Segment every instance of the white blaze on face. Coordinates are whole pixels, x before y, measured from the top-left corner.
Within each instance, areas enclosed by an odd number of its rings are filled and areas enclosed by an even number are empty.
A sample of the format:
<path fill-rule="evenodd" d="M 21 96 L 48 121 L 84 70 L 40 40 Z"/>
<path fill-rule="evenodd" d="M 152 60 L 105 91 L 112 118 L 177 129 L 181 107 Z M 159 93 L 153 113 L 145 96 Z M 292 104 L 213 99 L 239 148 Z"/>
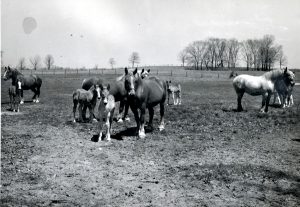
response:
<path fill-rule="evenodd" d="M 98 99 L 102 98 L 101 97 L 100 93 L 101 91 L 100 87 L 98 86 L 96 86 L 97 96 Z"/>

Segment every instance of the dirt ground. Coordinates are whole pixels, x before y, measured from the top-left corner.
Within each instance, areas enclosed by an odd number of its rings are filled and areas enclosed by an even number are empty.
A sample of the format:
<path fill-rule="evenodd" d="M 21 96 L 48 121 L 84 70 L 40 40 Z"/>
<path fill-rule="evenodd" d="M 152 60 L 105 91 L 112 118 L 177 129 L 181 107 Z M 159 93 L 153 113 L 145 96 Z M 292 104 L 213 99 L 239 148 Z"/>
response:
<path fill-rule="evenodd" d="M 136 124 L 130 111 L 131 122 L 113 123 L 113 135 L 111 143 L 103 141 L 97 142 L 92 141 L 97 132 L 97 123 L 72 123 L 72 91 L 81 85 L 82 78 L 43 77 L 40 103 L 30 103 L 32 92 L 25 92 L 26 103 L 20 107 L 19 114 L 8 111 L 7 87 L 11 82 L 1 82 L 2 97 L 1 116 L 1 206 L 209 206 L 300 206 L 300 137 L 300 87 L 296 86 L 294 92 L 295 106 L 283 110 L 275 105 L 269 109 L 269 114 L 258 113 L 262 98 L 245 95 L 243 102 L 245 111 L 238 113 L 233 110 L 236 106 L 236 97 L 231 80 L 205 81 L 181 81 L 183 93 L 181 106 L 166 106 L 166 130 L 158 132 L 159 107 L 156 108 L 153 131 L 147 131 L 145 139 L 138 139 L 134 134 Z"/>

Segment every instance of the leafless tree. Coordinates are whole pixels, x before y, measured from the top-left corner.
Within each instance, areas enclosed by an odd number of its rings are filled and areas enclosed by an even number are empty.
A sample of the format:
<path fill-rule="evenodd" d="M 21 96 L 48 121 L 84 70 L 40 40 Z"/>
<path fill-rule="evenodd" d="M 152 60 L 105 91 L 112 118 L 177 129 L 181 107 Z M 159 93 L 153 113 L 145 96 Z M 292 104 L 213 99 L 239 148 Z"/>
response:
<path fill-rule="evenodd" d="M 34 70 L 36 70 L 39 65 L 40 65 L 41 59 L 39 55 L 34 56 L 36 57 L 30 58 L 30 62 Z"/>
<path fill-rule="evenodd" d="M 97 70 L 98 68 L 98 64 L 95 64 L 94 69 Z"/>
<path fill-rule="evenodd" d="M 187 56 L 187 52 L 185 49 L 181 51 L 178 55 L 178 59 L 182 64 L 183 67 L 185 67 L 185 64 L 187 60 L 188 54 Z"/>
<path fill-rule="evenodd" d="M 23 57 L 19 59 L 19 63 L 18 63 L 20 70 L 26 69 L 25 68 L 25 58 Z"/>
<path fill-rule="evenodd" d="M 230 68 L 235 68 L 236 66 L 238 56 L 239 48 L 240 50 L 240 45 L 237 39 L 231 39 L 226 41 L 226 48 L 224 53 L 225 55 L 225 59 L 227 63 L 227 67 Z"/>
<path fill-rule="evenodd" d="M 281 69 L 283 67 L 281 66 L 287 65 L 287 59 L 286 55 L 284 55 L 282 48 L 282 47 L 281 45 L 278 53 L 278 62 Z"/>
<path fill-rule="evenodd" d="M 116 63 L 115 59 L 114 58 L 110 58 L 109 61 L 109 65 L 110 63 L 112 70 L 113 68 Z"/>
<path fill-rule="evenodd" d="M 50 70 L 50 69 L 54 63 L 54 59 L 52 55 L 48 54 L 45 58 L 44 61 L 45 64 L 47 69 Z"/>
<path fill-rule="evenodd" d="M 132 67 L 133 69 L 135 64 L 139 64 L 140 62 L 140 58 L 138 53 L 136 52 L 134 52 L 130 55 L 129 59 L 129 63 L 133 64 L 132 65 Z"/>
<path fill-rule="evenodd" d="M 185 50 L 187 54 L 187 61 L 189 65 L 193 65 L 197 71 L 198 69 L 199 71 L 199 65 L 201 70 L 202 70 L 207 47 L 207 43 L 203 41 L 194 41 L 187 46 Z"/>
<path fill-rule="evenodd" d="M 243 59 L 245 60 L 247 69 L 248 70 L 250 69 L 253 62 L 251 47 L 250 46 L 249 41 L 252 41 L 250 40 L 246 40 L 241 43 L 242 52 L 241 54 Z"/>

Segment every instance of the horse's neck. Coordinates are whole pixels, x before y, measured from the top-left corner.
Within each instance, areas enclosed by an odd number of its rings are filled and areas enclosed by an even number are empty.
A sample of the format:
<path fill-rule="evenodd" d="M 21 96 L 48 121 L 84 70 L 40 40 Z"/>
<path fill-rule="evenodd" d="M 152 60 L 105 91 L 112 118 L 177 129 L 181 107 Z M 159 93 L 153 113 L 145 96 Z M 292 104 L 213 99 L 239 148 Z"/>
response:
<path fill-rule="evenodd" d="M 275 71 L 271 71 L 266 73 L 261 76 L 265 77 L 267 80 L 272 80 L 270 81 L 275 82 L 282 79 L 282 76 L 283 72 L 279 70 L 273 70 Z"/>
<path fill-rule="evenodd" d="M 15 85 L 17 84 L 17 79 L 23 79 L 23 74 L 17 70 L 15 70 L 11 73 L 13 73 L 12 76 L 12 84 Z"/>

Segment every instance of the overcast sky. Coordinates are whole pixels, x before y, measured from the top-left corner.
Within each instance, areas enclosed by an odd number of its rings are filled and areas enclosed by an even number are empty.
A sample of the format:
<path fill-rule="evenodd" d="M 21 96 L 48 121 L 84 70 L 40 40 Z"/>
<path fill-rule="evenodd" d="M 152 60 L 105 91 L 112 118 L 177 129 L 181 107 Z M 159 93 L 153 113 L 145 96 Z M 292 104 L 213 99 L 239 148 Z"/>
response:
<path fill-rule="evenodd" d="M 109 67 L 108 59 L 112 57 L 116 60 L 117 67 L 123 67 L 129 65 L 128 60 L 130 54 L 134 51 L 139 52 L 142 65 L 180 64 L 177 59 L 178 52 L 191 42 L 197 40 L 204 40 L 209 37 L 230 38 L 236 38 L 240 41 L 250 38 L 261 38 L 266 34 L 273 34 L 276 39 L 276 43 L 281 44 L 288 59 L 288 66 L 300 68 L 300 0 L 218 0 L 101 0 L 1 0 L 1 50 L 4 51 L 3 58 L 3 64 L 15 66 L 21 57 L 25 57 L 29 66 L 29 58 L 39 55 L 43 58 L 48 54 L 53 54 L 56 66 L 71 67 L 94 67 L 97 63 L 98 67 Z"/>

